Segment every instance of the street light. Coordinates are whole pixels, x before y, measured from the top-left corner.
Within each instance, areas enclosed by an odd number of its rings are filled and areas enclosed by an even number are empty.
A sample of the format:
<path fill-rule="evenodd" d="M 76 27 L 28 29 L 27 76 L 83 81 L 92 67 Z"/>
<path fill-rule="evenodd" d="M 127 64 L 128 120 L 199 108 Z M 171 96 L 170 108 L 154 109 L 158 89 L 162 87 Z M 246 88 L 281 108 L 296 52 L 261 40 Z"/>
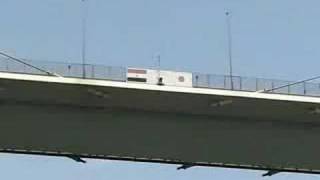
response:
<path fill-rule="evenodd" d="M 231 24 L 231 14 L 228 10 L 225 14 L 226 16 L 227 31 L 228 41 L 228 48 L 229 64 L 229 70 L 230 80 L 231 90 L 235 89 L 234 88 L 233 78 L 233 74 L 232 57 L 232 41 Z"/>
<path fill-rule="evenodd" d="M 85 69 L 86 63 L 86 27 L 87 21 L 86 23 L 87 19 L 87 0 L 81 0 L 82 4 L 82 77 L 85 78 L 86 78 L 86 67 Z"/>

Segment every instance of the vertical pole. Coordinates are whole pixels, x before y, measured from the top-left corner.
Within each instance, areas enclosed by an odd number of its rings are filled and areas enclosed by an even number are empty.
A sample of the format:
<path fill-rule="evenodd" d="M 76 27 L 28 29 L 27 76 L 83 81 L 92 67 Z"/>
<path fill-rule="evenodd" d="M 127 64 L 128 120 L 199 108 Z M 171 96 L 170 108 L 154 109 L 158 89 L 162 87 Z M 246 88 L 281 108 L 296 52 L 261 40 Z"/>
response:
<path fill-rule="evenodd" d="M 95 76 L 95 66 L 93 65 L 91 65 L 91 78 L 93 78 L 94 80 Z"/>
<path fill-rule="evenodd" d="M 198 87 L 199 87 L 198 83 L 199 77 L 198 75 L 195 75 L 195 79 L 196 83 L 195 82 L 197 88 Z M 320 85 L 319 86 L 320 88 Z"/>
<path fill-rule="evenodd" d="M 225 14 L 226 16 L 227 32 L 228 40 L 228 48 L 229 64 L 229 70 L 230 80 L 231 90 L 233 90 L 234 89 L 233 76 L 232 58 L 232 39 L 231 28 L 231 24 L 230 19 L 231 21 L 231 16 L 230 12 L 227 11 Z"/>
<path fill-rule="evenodd" d="M 82 14 L 83 12 L 82 17 L 82 77 L 85 78 L 86 78 L 86 66 L 85 68 L 86 64 L 86 32 L 87 10 L 87 3 L 86 5 L 87 0 L 81 0 L 82 2 Z"/>
<path fill-rule="evenodd" d="M 6 71 L 9 71 L 9 63 L 10 59 L 8 58 L 7 57 L 6 64 Z"/>
<path fill-rule="evenodd" d="M 160 79 L 160 75 L 161 61 L 161 57 L 159 53 L 157 56 L 158 72 L 158 82 Z"/>

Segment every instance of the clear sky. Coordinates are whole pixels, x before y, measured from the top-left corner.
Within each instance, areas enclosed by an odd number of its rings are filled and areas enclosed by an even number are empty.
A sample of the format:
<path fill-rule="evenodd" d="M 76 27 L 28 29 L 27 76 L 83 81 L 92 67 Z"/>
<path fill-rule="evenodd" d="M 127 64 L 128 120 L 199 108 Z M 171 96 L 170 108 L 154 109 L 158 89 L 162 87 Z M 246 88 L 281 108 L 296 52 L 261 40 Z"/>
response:
<path fill-rule="evenodd" d="M 226 26 L 224 11 L 228 10 L 232 11 L 232 29 L 233 41 L 234 73 L 238 75 L 294 80 L 302 79 L 313 76 L 319 75 L 320 56 L 319 45 L 320 40 L 319 1 L 315 0 L 304 1 L 300 0 L 267 0 L 263 1 L 253 0 L 134 0 L 88 0 L 88 44 L 87 53 L 88 63 L 123 66 L 152 67 L 156 65 L 153 54 L 161 53 L 163 68 L 220 74 L 228 73 Z M 7 52 L 16 56 L 38 60 L 49 61 L 81 62 L 81 0 L 1 0 L 0 9 L 0 50 Z M 261 179 L 261 171 L 234 170 L 214 168 L 194 168 L 184 171 L 175 171 L 176 166 L 168 165 L 91 160 L 86 164 L 79 164 L 64 158 L 55 158 L 28 156 L 7 155 L 1 154 L 0 159 L 0 178 L 7 179 L 58 179 L 62 180 L 79 179 L 169 179 Z M 320 176 L 283 173 L 270 178 L 275 180 L 286 179 L 318 179 Z"/>

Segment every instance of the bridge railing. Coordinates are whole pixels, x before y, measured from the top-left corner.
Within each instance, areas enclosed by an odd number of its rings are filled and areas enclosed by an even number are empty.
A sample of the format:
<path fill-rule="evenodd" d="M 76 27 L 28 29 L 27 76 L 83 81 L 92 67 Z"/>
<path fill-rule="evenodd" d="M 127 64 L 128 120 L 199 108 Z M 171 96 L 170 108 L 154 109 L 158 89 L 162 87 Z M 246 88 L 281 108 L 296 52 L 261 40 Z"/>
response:
<path fill-rule="evenodd" d="M 54 62 L 34 61 L 25 59 L 24 61 L 42 69 L 66 77 L 70 77 L 83 78 L 83 64 L 72 63 Z M 122 67 L 109 66 L 99 65 L 85 64 L 85 78 L 90 79 L 98 79 L 118 81 L 126 81 L 126 68 Z M 33 74 L 46 75 L 42 72 L 23 64 L 13 61 L 9 59 L 0 59 L 0 71 L 18 73 Z"/>
<path fill-rule="evenodd" d="M 221 89 L 226 89 L 231 90 L 233 82 L 233 90 L 244 91 L 248 91 L 252 92 L 266 90 L 270 90 L 269 93 L 284 94 L 300 95 L 311 96 L 320 96 L 320 83 L 315 83 L 307 82 L 291 85 L 289 85 L 295 82 L 291 81 L 277 80 L 270 79 L 256 78 L 237 76 L 232 76 L 232 83 L 231 82 L 231 77 L 226 75 L 215 75 L 209 74 L 193 73 L 193 86 L 196 87 L 206 88 Z M 279 89 L 274 89 L 282 86 L 286 86 Z"/>
<path fill-rule="evenodd" d="M 299 95 L 312 96 L 320 96 L 320 83 L 312 83 L 308 82 L 292 85 L 290 85 L 293 81 L 288 81 L 268 79 L 236 76 L 231 77 L 227 75 L 218 75 L 198 73 L 193 73 L 193 87 L 199 88 L 225 89 L 239 91 L 247 91 L 252 92 L 264 90 L 270 90 L 269 94 L 270 93 Z M 119 67 L 99 65 L 85 64 L 85 78 L 90 79 L 96 79 L 118 81 L 126 81 L 127 77 L 127 69 L 123 67 Z M 26 60 L 26 58 L 24 61 L 42 69 L 58 74 L 65 77 L 70 77 L 83 78 L 83 65 L 74 63 L 50 62 Z M 46 74 L 28 66 L 8 59 L 0 58 L 0 71 L 4 72 L 8 72 L 30 74 L 46 75 Z M 271 90 L 271 89 L 285 85 L 289 85 L 283 88 L 275 90 Z M 231 86 L 231 78 L 233 83 L 233 90 Z"/>

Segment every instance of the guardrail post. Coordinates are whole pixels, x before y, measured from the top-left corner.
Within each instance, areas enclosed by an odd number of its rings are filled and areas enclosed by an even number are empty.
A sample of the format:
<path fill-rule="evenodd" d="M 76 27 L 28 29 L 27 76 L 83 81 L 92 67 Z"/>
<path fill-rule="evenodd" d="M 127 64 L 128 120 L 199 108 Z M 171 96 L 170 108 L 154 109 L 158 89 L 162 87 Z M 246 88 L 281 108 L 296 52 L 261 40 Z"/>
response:
<path fill-rule="evenodd" d="M 304 91 L 304 95 L 308 94 L 307 93 L 306 86 L 306 82 L 304 82 L 303 85 Z"/>
<path fill-rule="evenodd" d="M 67 76 L 70 76 L 71 66 L 69 63 L 67 67 L 68 69 Z"/>
<path fill-rule="evenodd" d="M 94 64 L 93 66 L 92 64 L 92 78 L 95 79 L 95 69 L 96 69 Z"/>
<path fill-rule="evenodd" d="M 211 75 L 207 74 L 207 88 L 210 88 L 210 76 Z"/>
<path fill-rule="evenodd" d="M 6 62 L 6 71 L 9 71 L 9 59 L 7 59 Z"/>
<path fill-rule="evenodd" d="M 198 87 L 198 82 L 199 76 L 197 75 L 195 75 L 195 86 Z"/>
<path fill-rule="evenodd" d="M 94 65 L 91 65 L 91 78 L 94 78 L 95 77 L 94 72 Z"/>
<path fill-rule="evenodd" d="M 26 65 L 23 64 L 23 73 L 27 73 L 26 70 Z"/>
<path fill-rule="evenodd" d="M 226 89 L 226 83 L 227 79 L 226 81 L 227 77 L 228 76 L 224 75 L 224 87 L 222 88 Z"/>
<path fill-rule="evenodd" d="M 113 67 L 109 66 L 107 68 L 107 77 L 106 75 L 105 79 L 108 79 L 112 77 L 112 72 L 111 74 L 112 70 L 112 68 Z"/>

